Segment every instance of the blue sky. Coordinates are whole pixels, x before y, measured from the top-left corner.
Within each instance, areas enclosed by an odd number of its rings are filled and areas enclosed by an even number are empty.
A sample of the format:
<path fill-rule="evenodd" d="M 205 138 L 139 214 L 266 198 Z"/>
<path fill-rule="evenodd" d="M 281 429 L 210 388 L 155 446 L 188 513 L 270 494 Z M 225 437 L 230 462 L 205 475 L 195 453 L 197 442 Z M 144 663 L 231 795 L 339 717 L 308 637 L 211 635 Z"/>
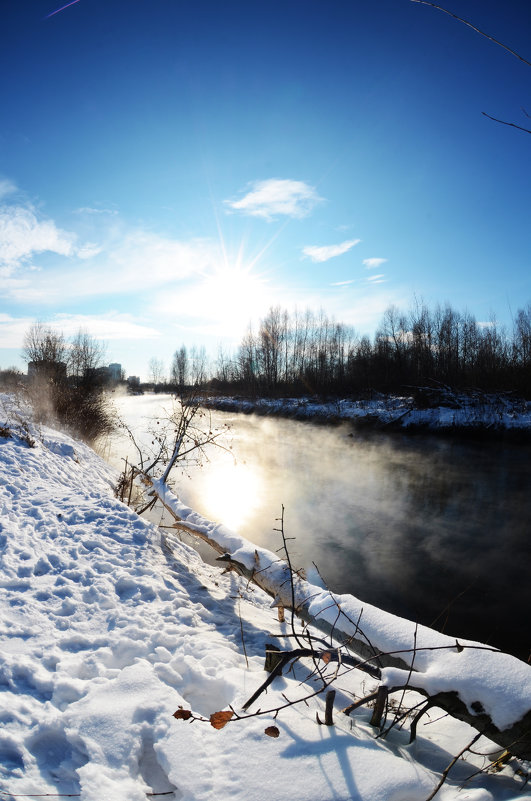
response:
<path fill-rule="evenodd" d="M 493 315 L 509 327 L 515 310 L 531 301 L 529 176 L 531 159 L 531 135 L 488 120 L 481 112 L 525 126 L 531 123 L 521 107 L 531 113 L 531 68 L 439 10 L 407 0 L 294 1 L 211 0 L 78 0 L 61 9 L 61 0 L 2 0 L 0 44 L 0 367 L 18 364 L 24 331 L 38 318 L 72 335 L 81 327 L 107 343 L 107 360 L 121 362 L 128 373 L 146 377 L 151 356 L 168 364 L 179 345 L 203 345 L 215 356 L 220 343 L 229 351 L 270 306 L 320 310 L 371 336 L 390 303 L 406 310 L 417 296 L 431 305 L 447 302 L 485 322 Z M 526 0 L 449 0 L 443 5 L 531 59 L 531 4 Z"/>

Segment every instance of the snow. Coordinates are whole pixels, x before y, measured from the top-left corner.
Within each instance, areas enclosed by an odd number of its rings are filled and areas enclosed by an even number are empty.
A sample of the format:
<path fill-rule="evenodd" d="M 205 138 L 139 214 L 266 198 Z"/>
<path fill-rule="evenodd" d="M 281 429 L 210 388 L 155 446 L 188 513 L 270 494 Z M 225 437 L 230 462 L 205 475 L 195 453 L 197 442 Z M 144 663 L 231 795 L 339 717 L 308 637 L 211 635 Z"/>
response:
<path fill-rule="evenodd" d="M 17 408 L 10 396 L 0 396 L 0 443 L 0 632 L 0 798 L 34 794 L 74 795 L 85 801 L 138 801 L 148 794 L 185 801 L 261 800 L 320 801 L 424 801 L 432 791 L 453 755 L 471 740 L 476 731 L 435 711 L 420 723 L 417 742 L 408 746 L 408 732 L 394 729 L 386 740 L 376 739 L 365 707 L 347 719 L 338 710 L 374 689 L 376 682 L 361 672 L 344 670 L 338 679 L 333 727 L 318 726 L 315 719 L 316 710 L 323 718 L 323 698 L 317 697 L 272 714 L 233 721 L 217 732 L 207 722 L 176 720 L 172 715 L 180 706 L 203 718 L 230 705 L 240 714 L 244 701 L 261 685 L 266 642 L 289 648 L 289 625 L 278 623 L 269 596 L 239 577 L 203 563 L 193 549 L 142 519 L 112 495 L 117 474 L 88 447 L 63 433 L 28 423 L 30 410 Z M 443 688 L 446 675 L 462 675 L 468 701 L 499 696 L 501 702 L 490 701 L 496 715 L 510 699 L 507 720 L 524 710 L 531 668 L 506 655 L 467 650 L 418 653 L 415 664 L 427 687 Z M 457 765 L 437 796 L 441 801 L 531 799 L 513 761 L 499 774 L 481 774 L 460 788 L 463 780 L 490 760 L 475 756 Z M 315 691 L 311 663 L 300 663 L 293 673 L 275 679 L 267 693 L 251 710 L 272 708 Z M 364 605 L 364 623 L 411 648 L 412 624 Z M 256 559 L 254 546 L 181 506 L 190 522 L 225 538 L 227 549 L 245 559 Z M 474 747 L 479 753 L 500 750 L 483 738 Z M 264 730 L 274 723 L 280 731 L 278 739 L 266 736 Z M 389 683 L 401 677 L 398 668 L 386 668 Z M 342 597 L 340 602 L 358 608 L 356 599 Z M 418 642 L 433 635 L 418 629 Z M 311 603 L 323 603 L 317 594 Z"/>

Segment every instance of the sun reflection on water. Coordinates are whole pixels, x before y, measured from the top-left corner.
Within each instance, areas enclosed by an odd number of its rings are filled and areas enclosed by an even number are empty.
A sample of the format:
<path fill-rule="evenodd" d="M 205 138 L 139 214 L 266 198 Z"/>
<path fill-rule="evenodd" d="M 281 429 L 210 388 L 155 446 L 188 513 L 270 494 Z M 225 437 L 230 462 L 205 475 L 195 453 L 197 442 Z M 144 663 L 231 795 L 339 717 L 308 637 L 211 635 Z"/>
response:
<path fill-rule="evenodd" d="M 201 486 L 202 512 L 208 519 L 221 522 L 229 528 L 239 532 L 252 518 L 260 503 L 260 493 L 263 483 L 259 469 L 240 463 L 235 464 L 231 463 L 214 471 L 201 474 Z"/>

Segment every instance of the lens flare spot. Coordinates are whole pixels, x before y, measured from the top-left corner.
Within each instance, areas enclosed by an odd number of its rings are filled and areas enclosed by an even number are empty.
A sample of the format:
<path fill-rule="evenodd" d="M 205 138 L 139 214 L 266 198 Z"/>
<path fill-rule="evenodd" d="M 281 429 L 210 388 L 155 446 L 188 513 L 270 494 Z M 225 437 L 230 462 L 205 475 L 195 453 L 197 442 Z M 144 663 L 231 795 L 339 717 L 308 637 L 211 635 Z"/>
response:
<path fill-rule="evenodd" d="M 251 518 L 259 503 L 259 496 L 262 482 L 258 471 L 243 464 L 230 464 L 210 475 L 205 475 L 202 484 L 202 511 L 209 519 L 222 522 L 227 527 L 239 532 Z"/>

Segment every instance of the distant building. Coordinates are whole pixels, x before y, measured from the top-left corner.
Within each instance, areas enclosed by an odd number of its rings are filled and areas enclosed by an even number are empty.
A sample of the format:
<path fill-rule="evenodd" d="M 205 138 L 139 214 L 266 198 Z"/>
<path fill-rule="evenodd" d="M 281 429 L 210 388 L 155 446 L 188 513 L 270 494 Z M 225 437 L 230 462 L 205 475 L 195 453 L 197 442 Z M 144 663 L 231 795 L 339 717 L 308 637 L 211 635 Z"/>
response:
<path fill-rule="evenodd" d="M 116 382 L 120 381 L 122 377 L 122 365 L 119 363 L 112 363 L 108 365 L 109 376 L 111 381 Z"/>

